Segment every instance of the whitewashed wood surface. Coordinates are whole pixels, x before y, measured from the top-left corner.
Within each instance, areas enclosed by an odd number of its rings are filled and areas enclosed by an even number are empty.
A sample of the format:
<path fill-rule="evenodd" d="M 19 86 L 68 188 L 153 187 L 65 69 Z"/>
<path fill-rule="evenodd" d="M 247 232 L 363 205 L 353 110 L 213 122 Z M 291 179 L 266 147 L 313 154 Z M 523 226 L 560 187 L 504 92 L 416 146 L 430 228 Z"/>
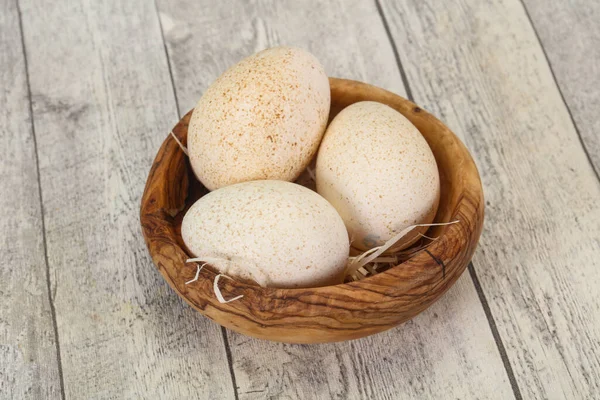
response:
<path fill-rule="evenodd" d="M 0 0 L 0 206 L 5 215 L 0 221 L 0 398 L 13 399 L 180 399 L 358 399 L 451 398 L 600 399 L 600 121 L 597 110 L 600 105 L 600 8 L 594 1 L 478 0 L 401 2 L 392 0 L 220 1 L 98 1 Z M 267 47 L 286 44 L 304 47 L 321 59 L 329 75 L 366 81 L 408 97 L 440 117 L 467 143 L 480 169 L 486 196 L 486 224 L 473 263 L 453 288 L 430 309 L 394 330 L 356 341 L 324 345 L 287 345 L 252 339 L 221 328 L 184 304 L 160 277 L 146 252 L 138 221 L 139 200 L 153 156 L 178 117 L 189 110 L 214 79 L 237 60 Z"/>

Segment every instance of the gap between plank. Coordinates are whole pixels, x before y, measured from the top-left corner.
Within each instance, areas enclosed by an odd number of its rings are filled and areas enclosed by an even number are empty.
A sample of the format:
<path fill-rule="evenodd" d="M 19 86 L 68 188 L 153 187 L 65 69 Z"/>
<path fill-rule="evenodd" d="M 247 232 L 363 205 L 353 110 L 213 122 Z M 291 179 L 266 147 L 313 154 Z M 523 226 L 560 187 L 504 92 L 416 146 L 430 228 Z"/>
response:
<path fill-rule="evenodd" d="M 521 4 L 536 38 L 545 58 L 547 64 L 551 73 L 551 75 L 559 93 L 562 101 L 566 109 L 577 134 L 579 141 L 595 175 L 600 184 L 600 171 L 597 170 L 588 151 L 579 129 L 575 121 L 572 113 L 564 96 L 553 69 L 545 49 L 535 26 L 527 8 L 523 0 L 520 0 Z"/>
<path fill-rule="evenodd" d="M 506 350 L 500 335 L 489 305 L 477 276 L 472 262 L 470 262 L 468 268 L 469 272 L 475 287 L 477 293 L 489 323 L 492 334 L 496 342 L 499 353 L 505 368 L 516 399 L 518 400 L 522 400 L 522 396 L 515 377 L 512 367 L 508 358 Z"/>
<path fill-rule="evenodd" d="M 173 75 L 171 62 L 166 42 L 162 22 L 160 16 L 160 12 L 156 0 L 154 0 L 155 11 L 157 17 L 161 35 L 162 43 L 163 41 L 163 46 L 168 68 L 171 83 L 178 119 L 181 119 L 181 117 L 176 88 Z"/>
<path fill-rule="evenodd" d="M 519 388 L 511 365 L 490 308 L 482 288 L 479 281 L 472 262 L 470 262 L 468 267 L 470 275 L 479 299 L 485 314 L 506 372 L 514 395 L 516 400 L 522 400 L 522 396 Z M 396 60 L 405 88 L 408 100 L 414 102 L 412 93 L 407 76 L 402 65 L 398 50 L 392 37 L 390 29 L 379 0 L 375 0 L 376 6 L 394 53 Z"/>
<path fill-rule="evenodd" d="M 41 176 L 40 172 L 38 148 L 34 120 L 32 101 L 32 97 L 29 73 L 27 55 L 25 44 L 22 16 L 20 5 L 18 0 L 16 4 L 21 41 L 22 50 L 24 59 L 24 66 L 29 106 L 29 112 L 34 150 L 40 208 L 41 222 L 43 240 L 46 281 L 48 295 L 48 299 L 50 308 L 55 338 L 55 345 L 57 357 L 57 365 L 58 369 L 61 398 L 65 400 L 65 391 L 62 364 L 59 335 L 57 325 L 56 312 L 52 295 L 51 287 L 50 270 L 48 258 L 45 219 L 41 182 Z"/>
<path fill-rule="evenodd" d="M 399 53 L 392 37 L 390 29 L 387 20 L 384 16 L 384 14 L 379 0 L 375 0 L 376 7 L 381 19 L 393 52 L 401 77 L 406 93 L 407 99 L 414 103 L 413 97 L 406 73 L 402 67 L 401 59 L 400 58 Z"/>
<path fill-rule="evenodd" d="M 178 119 L 181 119 L 180 109 L 179 106 L 176 88 L 173 75 L 171 61 L 166 42 L 159 9 L 156 0 L 154 0 L 155 11 L 160 29 L 161 37 L 163 44 L 164 51 L 167 63 L 176 109 Z M 237 388 L 236 378 L 232 358 L 232 354 L 227 336 L 226 327 L 221 326 L 222 337 L 224 346 L 234 393 L 235 400 L 239 400 L 238 387 Z"/>
<path fill-rule="evenodd" d="M 227 335 L 227 331 L 225 327 L 221 326 L 223 341 L 225 344 L 226 354 L 230 372 L 234 393 L 235 400 L 239 400 L 239 396 L 235 373 L 233 366 L 232 355 Z"/>

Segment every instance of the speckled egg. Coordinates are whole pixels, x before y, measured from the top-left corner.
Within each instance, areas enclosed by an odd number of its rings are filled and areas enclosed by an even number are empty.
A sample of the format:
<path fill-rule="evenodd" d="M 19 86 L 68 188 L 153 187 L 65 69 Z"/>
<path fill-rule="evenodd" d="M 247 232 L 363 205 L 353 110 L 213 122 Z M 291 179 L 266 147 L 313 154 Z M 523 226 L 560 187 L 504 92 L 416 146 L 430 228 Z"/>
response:
<path fill-rule="evenodd" d="M 363 250 L 379 246 L 410 225 L 431 223 L 437 211 L 440 194 L 440 179 L 434 155 L 424 138 L 415 126 L 399 112 L 383 104 L 375 102 L 358 102 L 344 109 L 332 121 L 325 134 L 317 157 L 316 170 L 317 191 L 332 204 L 344 220 L 352 241 L 352 247 Z M 399 250 L 408 246 L 419 238 L 418 232 L 424 232 L 428 228 L 419 228 L 413 230 L 399 241 L 392 249 Z"/>
<path fill-rule="evenodd" d="M 322 66 L 314 56 L 301 49 L 290 47 L 277 47 L 262 51 L 243 60 L 229 69 L 208 88 L 194 109 L 188 129 L 188 146 L 191 165 L 196 176 L 208 189 L 212 190 L 236 183 L 260 179 L 295 180 L 306 167 L 315 154 L 326 127 L 330 105 L 330 90 L 328 78 Z"/>
<path fill-rule="evenodd" d="M 255 281 L 262 286 L 286 288 L 323 286 L 342 282 L 349 253 L 349 239 L 344 223 L 334 208 L 323 198 L 316 193 L 302 186 L 284 181 L 265 180 L 247 182 L 231 185 L 211 192 L 195 202 L 185 215 L 181 227 L 182 238 L 190 252 L 196 257 L 202 258 L 221 272 L 227 275 Z"/>

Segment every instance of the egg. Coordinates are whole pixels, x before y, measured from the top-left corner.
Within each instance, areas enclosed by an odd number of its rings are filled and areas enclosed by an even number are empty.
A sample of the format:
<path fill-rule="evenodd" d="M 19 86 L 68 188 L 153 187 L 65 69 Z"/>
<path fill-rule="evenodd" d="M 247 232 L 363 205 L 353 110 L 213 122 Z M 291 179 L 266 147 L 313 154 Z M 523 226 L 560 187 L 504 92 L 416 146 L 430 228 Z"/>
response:
<path fill-rule="evenodd" d="M 235 184 L 213 191 L 196 201 L 184 216 L 181 228 L 182 238 L 189 251 L 196 257 L 208 262 L 220 272 L 229 276 L 252 280 L 263 286 L 285 288 L 325 286 L 342 282 L 349 253 L 349 238 L 342 219 L 331 205 L 315 192 L 296 184 L 284 181 L 264 180 Z"/>
<path fill-rule="evenodd" d="M 328 78 L 318 60 L 311 54 L 299 48 L 287 47 L 275 47 L 246 58 L 226 71 L 208 88 L 195 107 L 189 124 L 187 142 L 191 166 L 198 179 L 210 190 L 245 181 L 271 179 L 293 181 L 300 175 L 314 156 L 324 133 L 328 118 L 330 105 L 330 90 Z"/>
<path fill-rule="evenodd" d="M 343 219 L 351 238 L 353 247 L 362 251 L 382 245 L 396 234 L 414 224 L 427 224 L 432 222 L 437 211 L 440 195 L 440 182 L 439 173 L 433 153 L 418 129 L 403 115 L 386 105 L 375 102 L 367 101 L 354 104 L 344 109 L 333 119 L 325 134 L 318 153 L 315 172 L 317 191 L 334 206 Z M 426 231 L 427 227 L 414 229 L 392 247 L 393 251 L 401 250 L 413 243 Z"/>

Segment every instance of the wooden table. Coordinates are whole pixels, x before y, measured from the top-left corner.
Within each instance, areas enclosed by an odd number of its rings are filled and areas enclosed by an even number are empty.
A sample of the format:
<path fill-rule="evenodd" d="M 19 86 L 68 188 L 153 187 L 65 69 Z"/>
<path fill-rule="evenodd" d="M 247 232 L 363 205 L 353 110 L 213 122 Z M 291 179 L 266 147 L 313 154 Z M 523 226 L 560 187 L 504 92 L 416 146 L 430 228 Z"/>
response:
<path fill-rule="evenodd" d="M 288 399 L 519 398 L 600 399 L 600 143 L 600 2 L 577 0 L 461 0 L 457 2 L 372 0 L 242 1 L 99 1 L 1 0 L 0 5 L 0 211 L 0 398 L 66 399 Z M 360 340 L 328 345 L 288 345 L 255 340 L 220 328 L 182 302 L 161 278 L 147 254 L 137 217 L 140 199 L 150 163 L 169 130 L 220 73 L 246 55 L 283 43 L 308 48 L 323 62 L 329 75 L 365 81 L 404 95 L 438 116 L 466 142 L 478 164 L 486 193 L 486 222 L 478 250 L 467 272 L 441 300 L 410 322 L 388 332 Z"/>

